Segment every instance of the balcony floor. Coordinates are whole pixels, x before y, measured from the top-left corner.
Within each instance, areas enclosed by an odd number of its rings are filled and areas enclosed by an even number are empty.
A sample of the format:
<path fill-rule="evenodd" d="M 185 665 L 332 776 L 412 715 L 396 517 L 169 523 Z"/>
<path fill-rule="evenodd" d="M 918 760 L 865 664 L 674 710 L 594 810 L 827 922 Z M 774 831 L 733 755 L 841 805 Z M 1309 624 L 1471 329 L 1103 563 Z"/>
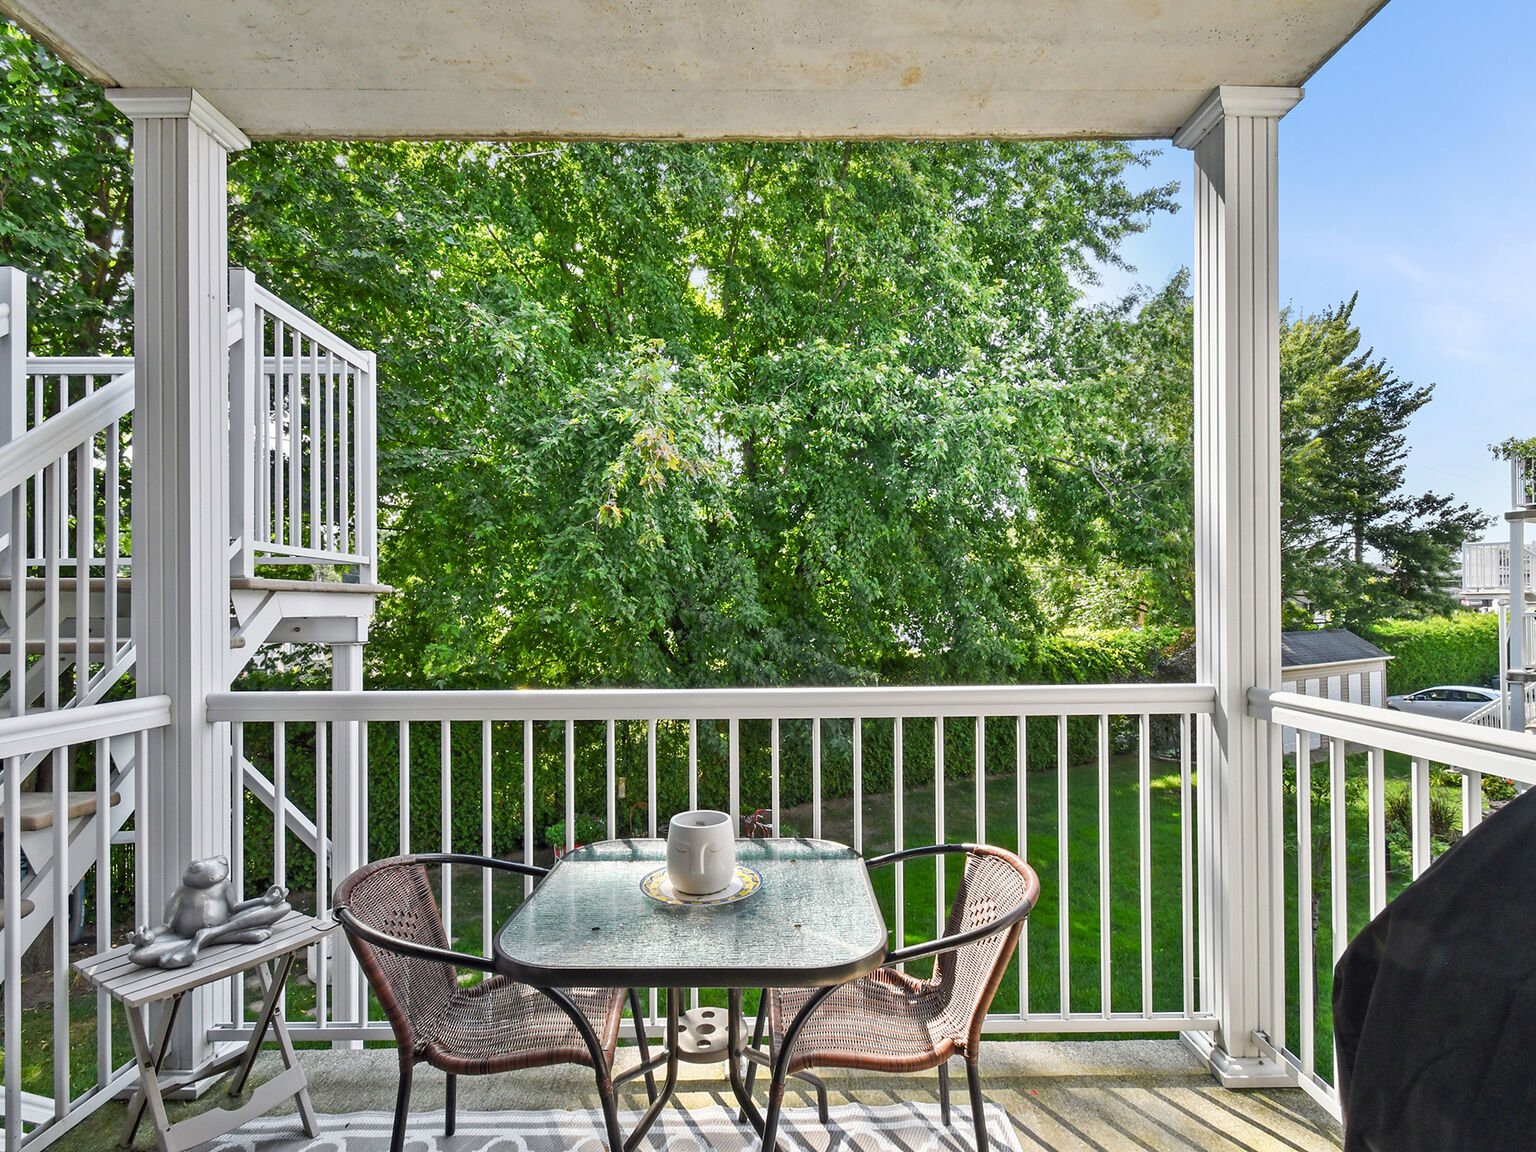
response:
<path fill-rule="evenodd" d="M 1342 1141 L 1338 1125 L 1299 1090 L 1240 1092 L 1221 1089 L 1176 1040 L 1108 1042 L 990 1042 L 985 1047 L 987 1097 L 1009 1111 L 1023 1152 L 1115 1152 L 1147 1149 L 1210 1152 L 1310 1152 L 1340 1149 Z M 397 1061 L 392 1049 L 358 1052 L 305 1051 L 300 1055 L 309 1073 L 315 1107 L 322 1113 L 392 1110 Z M 587 1070 L 566 1068 L 460 1080 L 459 1109 L 465 1111 L 518 1108 L 598 1106 Z M 914 1099 L 937 1102 L 937 1076 L 868 1076 L 827 1073 L 834 1104 L 849 1098 L 876 1104 Z M 71 1149 L 114 1149 L 123 1106 L 113 1103 L 87 1121 L 65 1141 Z M 682 1066 L 686 1078 L 680 1097 L 685 1106 L 728 1102 L 730 1093 L 713 1068 Z M 429 1068 L 418 1072 L 413 1103 L 418 1123 L 440 1133 L 443 1078 Z M 212 1107 L 221 1095 L 212 1091 L 199 1101 L 171 1106 L 173 1118 Z M 277 1058 L 268 1052 L 258 1065 L 257 1081 L 274 1072 Z M 147 1122 L 140 1130 L 136 1148 L 152 1148 Z M 964 1102 L 964 1077 L 956 1065 L 957 1102 Z M 955 1129 L 961 1146 L 970 1147 L 970 1135 L 963 1124 Z M 814 1102 L 791 1089 L 791 1105 L 803 1106 Z M 644 1094 L 626 1091 L 625 1106 L 637 1106 Z"/>

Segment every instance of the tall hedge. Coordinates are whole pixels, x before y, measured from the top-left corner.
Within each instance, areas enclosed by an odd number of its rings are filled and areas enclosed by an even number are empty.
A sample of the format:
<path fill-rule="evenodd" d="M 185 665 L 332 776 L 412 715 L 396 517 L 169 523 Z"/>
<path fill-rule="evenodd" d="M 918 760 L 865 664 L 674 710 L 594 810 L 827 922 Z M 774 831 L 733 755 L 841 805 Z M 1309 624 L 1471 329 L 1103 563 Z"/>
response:
<path fill-rule="evenodd" d="M 1459 612 L 1443 618 L 1380 620 L 1363 634 L 1394 657 L 1388 666 L 1388 689 L 1393 694 L 1409 693 L 1438 684 L 1484 685 L 1499 676 L 1498 627 L 1497 617 L 1490 613 Z"/>

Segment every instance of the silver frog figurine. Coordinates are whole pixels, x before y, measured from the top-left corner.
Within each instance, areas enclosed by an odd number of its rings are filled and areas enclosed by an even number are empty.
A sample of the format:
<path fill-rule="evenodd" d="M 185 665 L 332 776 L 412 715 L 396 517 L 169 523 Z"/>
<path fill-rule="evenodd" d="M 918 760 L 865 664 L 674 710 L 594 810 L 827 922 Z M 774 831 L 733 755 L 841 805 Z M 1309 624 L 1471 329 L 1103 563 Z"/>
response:
<path fill-rule="evenodd" d="M 291 910 L 286 889 L 275 885 L 260 897 L 237 902 L 233 886 L 229 881 L 229 860 L 221 855 L 191 862 L 185 872 L 182 885 L 174 892 L 167 903 L 163 925 L 139 927 L 131 939 L 135 946 L 129 957 L 136 964 L 148 967 L 179 968 L 191 965 L 203 946 L 224 943 L 260 943 L 270 936 L 273 925 Z"/>

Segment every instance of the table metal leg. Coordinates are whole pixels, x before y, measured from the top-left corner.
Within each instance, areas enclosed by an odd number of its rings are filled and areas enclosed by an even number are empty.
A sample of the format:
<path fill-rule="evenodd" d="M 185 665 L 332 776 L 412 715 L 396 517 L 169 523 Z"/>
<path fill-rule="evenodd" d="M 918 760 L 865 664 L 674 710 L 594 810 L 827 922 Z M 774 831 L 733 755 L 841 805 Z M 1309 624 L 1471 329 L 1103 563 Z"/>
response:
<path fill-rule="evenodd" d="M 666 1046 L 667 1052 L 665 1080 L 658 1093 L 638 1122 L 635 1128 L 623 1144 L 624 1152 L 632 1152 L 643 1140 L 656 1119 L 675 1095 L 678 1077 L 679 1018 L 683 996 L 681 989 L 668 989 L 666 994 L 667 1010 L 667 1025 Z"/>
<path fill-rule="evenodd" d="M 645 1029 L 643 1010 L 637 989 L 632 988 L 627 991 L 636 1035 L 639 1060 L 645 1076 L 649 1101 L 654 1102 L 658 1094 Z"/>
<path fill-rule="evenodd" d="M 760 993 L 760 1002 L 749 1050 L 755 1053 L 761 1044 L 767 1021 L 768 1007 L 768 989 L 762 989 Z M 744 1093 L 749 1101 L 752 1097 L 753 1089 L 757 1066 L 757 1059 L 748 1057 L 745 1073 L 745 1082 Z M 742 996 L 738 990 L 736 1004 L 740 1007 Z M 754 1128 L 760 1133 L 761 1123 L 754 1123 Z M 745 1118 L 747 1112 L 743 1107 L 740 1118 Z"/>
<path fill-rule="evenodd" d="M 753 1101 L 753 1090 L 751 1086 L 751 1068 L 745 1081 L 742 1077 L 742 989 L 734 988 L 727 992 L 728 1009 L 725 1013 L 727 1033 L 727 1061 L 731 1070 L 731 1091 L 735 1094 L 742 1113 L 757 1135 L 762 1135 L 763 1118 Z"/>

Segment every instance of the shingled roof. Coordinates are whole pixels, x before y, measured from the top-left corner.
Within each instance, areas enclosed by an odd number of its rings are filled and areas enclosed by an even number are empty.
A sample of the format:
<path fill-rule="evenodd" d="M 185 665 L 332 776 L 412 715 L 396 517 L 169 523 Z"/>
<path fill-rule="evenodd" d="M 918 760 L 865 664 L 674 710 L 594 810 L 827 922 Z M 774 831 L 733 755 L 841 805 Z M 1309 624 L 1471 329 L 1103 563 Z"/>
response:
<path fill-rule="evenodd" d="M 1317 630 L 1284 632 L 1281 637 L 1282 655 L 1282 669 L 1354 662 L 1392 659 L 1388 653 L 1346 629 Z"/>

